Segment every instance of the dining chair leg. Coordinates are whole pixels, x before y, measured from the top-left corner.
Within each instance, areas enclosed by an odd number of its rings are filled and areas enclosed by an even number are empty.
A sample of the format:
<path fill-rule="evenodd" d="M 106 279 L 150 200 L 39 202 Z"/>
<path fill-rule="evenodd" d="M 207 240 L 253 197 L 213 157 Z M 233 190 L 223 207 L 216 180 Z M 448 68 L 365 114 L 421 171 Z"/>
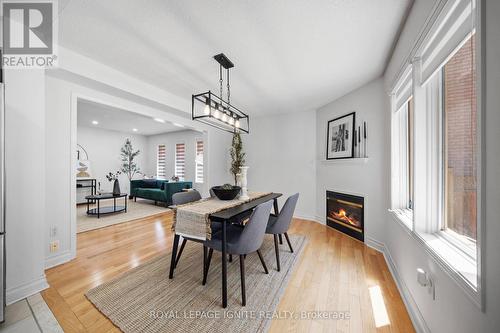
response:
<path fill-rule="evenodd" d="M 278 235 L 276 234 L 274 234 L 274 240 L 275 250 L 277 265 L 277 271 L 280 271 L 280 261 L 279 256 L 278 239 Z"/>
<path fill-rule="evenodd" d="M 202 269 L 203 279 L 204 277 L 206 264 L 207 258 L 207 247 L 205 246 L 203 246 L 203 264 Z"/>
<path fill-rule="evenodd" d="M 269 274 L 267 267 L 265 263 L 262 255 L 260 251 L 261 250 L 257 250 L 257 255 L 258 253 L 259 258 L 264 269 L 266 274 Z"/>
<path fill-rule="evenodd" d="M 285 232 L 284 234 L 289 247 L 291 252 L 293 253 L 294 252 L 290 241 L 289 238 L 288 234 Z"/>
<path fill-rule="evenodd" d="M 208 274 L 209 269 L 213 252 L 213 249 L 210 248 L 208 254 L 208 255 L 204 269 L 204 272 L 202 285 L 205 285 L 207 280 Z"/>
<path fill-rule="evenodd" d="M 188 241 L 184 238 L 182 242 L 181 246 L 177 255 L 174 268 L 176 268 L 182 254 L 185 246 L 187 242 Z"/>
<path fill-rule="evenodd" d="M 179 240 L 179 238 L 180 236 L 176 234 L 174 237 L 173 245 L 172 250 L 170 267 L 169 278 L 170 280 L 171 278 L 172 280 L 175 267 L 176 257 Z"/>
<path fill-rule="evenodd" d="M 242 255 L 239 256 L 240 264 L 241 283 L 242 301 L 242 306 L 245 306 L 246 304 L 246 297 L 245 278 L 245 273 L 244 260 L 244 256 Z"/>
<path fill-rule="evenodd" d="M 279 239 L 279 244 L 282 245 L 283 243 L 282 235 L 280 234 L 278 235 Z"/>

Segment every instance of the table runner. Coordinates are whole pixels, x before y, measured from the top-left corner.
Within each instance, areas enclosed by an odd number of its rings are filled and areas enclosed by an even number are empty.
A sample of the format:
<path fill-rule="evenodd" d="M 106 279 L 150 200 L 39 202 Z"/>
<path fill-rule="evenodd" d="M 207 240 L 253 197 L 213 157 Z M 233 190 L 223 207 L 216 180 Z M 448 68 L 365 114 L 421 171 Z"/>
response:
<path fill-rule="evenodd" d="M 243 204 L 267 195 L 271 194 L 271 192 L 248 192 L 249 199 L 245 200 L 236 199 L 232 200 L 220 200 L 216 197 L 206 199 L 177 206 L 174 211 L 172 230 L 178 235 L 196 239 L 204 240 L 211 239 L 211 229 L 209 216 L 214 213 Z"/>

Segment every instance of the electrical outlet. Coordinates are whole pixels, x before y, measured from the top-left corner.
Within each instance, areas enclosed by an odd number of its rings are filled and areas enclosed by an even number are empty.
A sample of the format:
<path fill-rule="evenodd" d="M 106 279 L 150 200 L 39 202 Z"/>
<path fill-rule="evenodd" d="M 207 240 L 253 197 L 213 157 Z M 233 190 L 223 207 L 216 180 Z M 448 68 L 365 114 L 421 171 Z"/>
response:
<path fill-rule="evenodd" d="M 50 252 L 57 252 L 59 249 L 59 240 L 55 240 L 50 243 Z"/>

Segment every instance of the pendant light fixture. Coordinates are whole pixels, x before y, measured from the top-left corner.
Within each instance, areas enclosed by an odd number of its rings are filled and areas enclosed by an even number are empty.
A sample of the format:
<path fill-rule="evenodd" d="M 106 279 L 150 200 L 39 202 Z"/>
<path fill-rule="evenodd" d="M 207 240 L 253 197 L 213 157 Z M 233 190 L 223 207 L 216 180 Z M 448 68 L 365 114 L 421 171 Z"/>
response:
<path fill-rule="evenodd" d="M 231 133 L 238 132 L 249 133 L 249 116 L 230 104 L 230 95 L 229 72 L 235 65 L 222 53 L 214 56 L 214 58 L 219 64 L 219 71 L 220 95 L 218 96 L 210 91 L 194 95 L 192 95 L 192 119 Z M 227 91 L 227 100 L 223 100 L 223 67 L 226 71 Z"/>

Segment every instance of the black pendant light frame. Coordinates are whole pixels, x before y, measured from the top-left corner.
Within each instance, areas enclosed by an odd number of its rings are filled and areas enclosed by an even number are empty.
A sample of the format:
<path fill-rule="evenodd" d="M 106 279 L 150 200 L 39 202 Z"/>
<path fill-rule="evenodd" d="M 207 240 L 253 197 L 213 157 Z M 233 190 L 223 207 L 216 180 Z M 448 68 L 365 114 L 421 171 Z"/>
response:
<path fill-rule="evenodd" d="M 229 69 L 234 67 L 234 64 L 222 53 L 214 56 L 214 59 L 219 63 L 220 75 L 220 97 L 209 91 L 192 96 L 192 120 L 196 120 L 216 128 L 233 133 L 238 132 L 249 133 L 249 116 L 237 108 L 230 104 Z M 222 68 L 225 68 L 227 72 L 227 101 L 223 99 L 223 89 Z M 196 112 L 196 105 L 203 105 L 202 112 Z"/>

